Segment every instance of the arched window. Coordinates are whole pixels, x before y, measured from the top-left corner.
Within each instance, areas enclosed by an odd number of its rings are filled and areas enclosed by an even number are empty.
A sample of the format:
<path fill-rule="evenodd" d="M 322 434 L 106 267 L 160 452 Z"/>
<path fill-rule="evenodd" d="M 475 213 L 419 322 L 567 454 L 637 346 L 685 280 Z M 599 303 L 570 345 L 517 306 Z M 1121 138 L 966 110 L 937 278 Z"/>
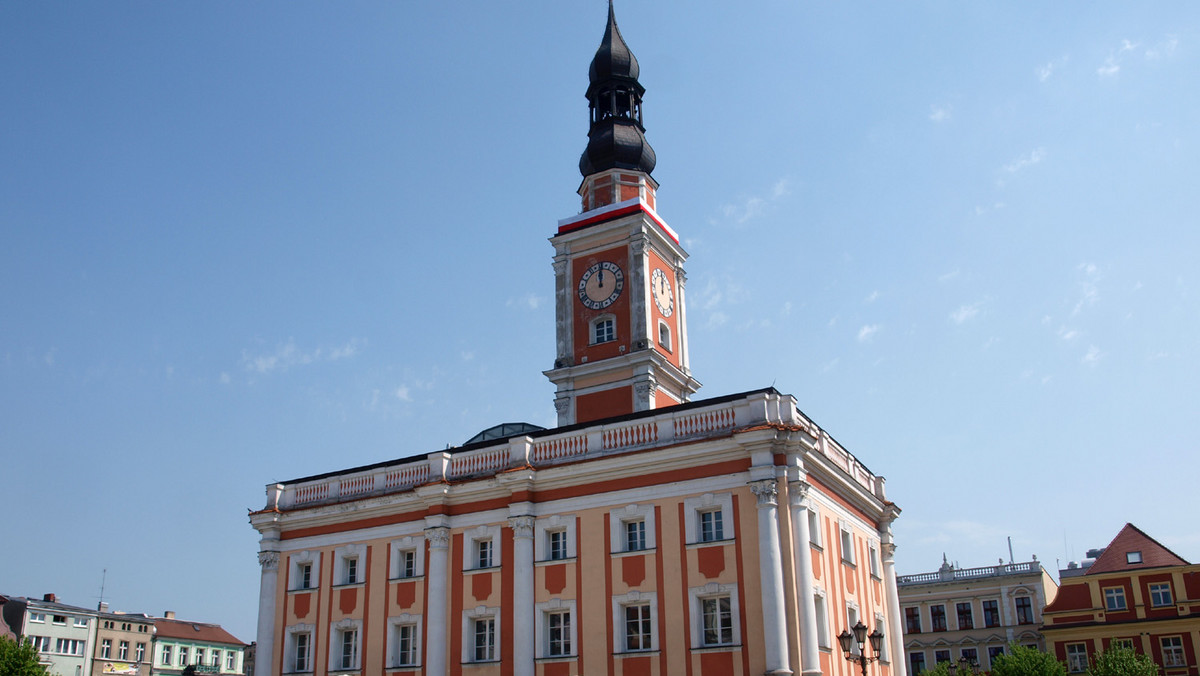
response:
<path fill-rule="evenodd" d="M 597 318 L 592 322 L 591 341 L 592 344 L 599 344 L 616 340 L 615 318 L 610 315 L 606 315 Z"/>
<path fill-rule="evenodd" d="M 670 327 L 664 322 L 660 321 L 658 328 L 658 343 L 668 351 L 672 350 L 671 335 Z"/>

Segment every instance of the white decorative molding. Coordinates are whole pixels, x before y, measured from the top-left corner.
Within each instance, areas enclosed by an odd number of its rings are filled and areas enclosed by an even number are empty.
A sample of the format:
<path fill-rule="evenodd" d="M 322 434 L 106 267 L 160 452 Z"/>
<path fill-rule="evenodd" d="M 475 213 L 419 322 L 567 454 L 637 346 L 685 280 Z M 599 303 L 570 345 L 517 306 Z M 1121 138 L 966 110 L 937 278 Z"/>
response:
<path fill-rule="evenodd" d="M 752 492 L 757 497 L 757 506 L 760 508 L 777 507 L 778 486 L 776 480 L 772 479 L 764 479 L 748 483 Z"/>
<path fill-rule="evenodd" d="M 258 554 L 258 560 L 261 567 L 265 570 L 277 570 L 279 559 L 279 553 L 272 551 L 260 551 Z"/>

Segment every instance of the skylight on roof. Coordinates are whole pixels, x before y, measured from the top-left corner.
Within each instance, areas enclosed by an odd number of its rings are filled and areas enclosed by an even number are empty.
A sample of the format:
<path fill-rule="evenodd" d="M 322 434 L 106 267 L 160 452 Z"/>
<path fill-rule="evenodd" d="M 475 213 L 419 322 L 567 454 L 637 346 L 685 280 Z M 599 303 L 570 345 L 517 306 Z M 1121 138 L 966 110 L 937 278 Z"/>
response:
<path fill-rule="evenodd" d="M 1132 564 L 1142 563 L 1142 555 L 1141 551 L 1131 551 L 1126 554 L 1127 563 Z"/>

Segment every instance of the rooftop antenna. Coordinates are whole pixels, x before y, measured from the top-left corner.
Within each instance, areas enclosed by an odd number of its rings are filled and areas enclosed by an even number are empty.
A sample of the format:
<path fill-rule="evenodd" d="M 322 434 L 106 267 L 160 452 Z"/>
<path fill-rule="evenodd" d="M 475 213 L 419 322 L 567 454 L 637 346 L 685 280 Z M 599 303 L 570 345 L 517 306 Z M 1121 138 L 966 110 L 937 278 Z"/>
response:
<path fill-rule="evenodd" d="M 98 609 L 98 611 L 104 602 L 104 594 L 106 579 L 106 568 L 102 570 L 102 580 L 100 590 Z"/>

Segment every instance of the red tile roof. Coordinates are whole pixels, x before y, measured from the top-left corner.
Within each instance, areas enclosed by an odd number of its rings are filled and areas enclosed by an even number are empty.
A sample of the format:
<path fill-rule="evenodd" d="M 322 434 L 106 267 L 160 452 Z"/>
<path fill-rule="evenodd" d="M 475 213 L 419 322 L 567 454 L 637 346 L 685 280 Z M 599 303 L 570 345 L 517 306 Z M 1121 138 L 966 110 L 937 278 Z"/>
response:
<path fill-rule="evenodd" d="M 161 638 L 170 638 L 241 646 L 246 645 L 218 625 L 161 618 L 154 618 L 157 636 Z"/>
<path fill-rule="evenodd" d="M 1183 559 L 1130 523 L 1127 523 L 1087 571 L 1086 575 L 1092 575 L 1122 571 L 1181 565 L 1188 565 L 1187 561 Z M 1141 563 L 1129 563 L 1127 557 L 1129 552 L 1141 552 Z"/>

